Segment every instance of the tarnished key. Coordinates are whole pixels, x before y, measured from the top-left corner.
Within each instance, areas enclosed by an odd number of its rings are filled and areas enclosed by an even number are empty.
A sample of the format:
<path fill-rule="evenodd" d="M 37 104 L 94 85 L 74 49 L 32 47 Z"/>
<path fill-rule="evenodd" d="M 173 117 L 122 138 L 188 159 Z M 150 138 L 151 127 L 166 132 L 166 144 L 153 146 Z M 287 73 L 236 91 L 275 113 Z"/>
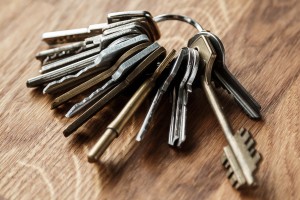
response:
<path fill-rule="evenodd" d="M 84 65 L 85 69 L 83 71 L 79 71 L 75 76 L 74 74 L 75 77 L 87 72 L 91 70 L 92 71 L 96 72 L 106 68 L 110 66 L 119 55 L 123 53 L 127 50 L 138 44 L 139 44 L 150 41 L 146 35 L 142 34 L 123 42 L 109 48 L 107 48 L 101 51 L 99 55 L 96 55 L 94 59 L 94 63 L 89 65 L 85 68 L 86 64 Z M 82 68 L 82 66 L 75 65 L 71 65 L 63 67 L 45 74 L 32 78 L 27 81 L 27 87 L 36 87 L 49 82 L 57 79 L 67 75 L 67 74 L 71 74 L 76 72 Z M 84 63 L 85 60 L 80 61 Z"/>
<path fill-rule="evenodd" d="M 111 79 L 107 81 L 104 85 L 93 92 L 87 97 L 85 98 L 80 102 L 76 104 L 69 110 L 65 116 L 67 117 L 71 117 L 90 106 L 102 96 L 110 89 L 116 85 L 117 83 L 121 81 L 123 77 L 127 75 L 129 71 L 137 65 L 145 58 L 154 51 L 161 46 L 156 42 L 152 44 L 123 63 L 120 66 L 114 73 L 111 77 Z"/>
<path fill-rule="evenodd" d="M 197 49 L 204 64 L 204 74 L 201 78 L 201 83 L 210 104 L 222 128 L 229 145 L 224 148 L 224 155 L 222 158 L 222 162 L 228 171 L 227 175 L 233 187 L 238 188 L 255 185 L 255 179 L 253 174 L 257 168 L 257 165 L 261 158 L 259 153 L 255 150 L 254 145 L 254 141 L 251 135 L 247 130 L 243 128 L 239 130 L 236 134 L 233 134 L 233 130 L 224 113 L 221 107 L 217 97 L 214 92 L 211 81 L 212 70 L 215 59 L 217 55 L 210 41 L 207 36 L 199 35 L 190 46 Z"/>
<path fill-rule="evenodd" d="M 58 97 L 54 100 L 51 106 L 51 110 L 61 105 L 69 100 L 74 97 L 88 89 L 100 83 L 110 77 L 119 66 L 125 61 L 141 50 L 145 48 L 151 44 L 150 42 L 146 42 L 138 45 L 132 48 L 123 54 L 114 65 L 107 70 L 103 72 L 83 83 L 65 93 Z"/>
<path fill-rule="evenodd" d="M 212 44 L 217 54 L 216 61 L 214 62 L 212 78 L 214 82 L 218 83 L 230 93 L 231 93 L 238 104 L 250 118 L 255 119 L 260 119 L 261 117 L 260 111 L 261 107 L 259 104 L 234 76 L 230 72 L 226 66 L 225 61 L 225 50 L 223 45 L 220 39 L 215 35 L 206 31 L 204 31 L 197 34 L 189 40 L 188 47 L 196 39 L 201 35 L 207 36 Z"/>
<path fill-rule="evenodd" d="M 104 96 L 91 107 L 87 110 L 81 115 L 71 124 L 64 130 L 64 136 L 66 137 L 73 133 L 74 132 L 86 122 L 91 118 L 99 111 L 113 98 L 121 92 L 126 88 L 142 74 L 143 72 L 154 64 L 161 60 L 165 57 L 166 52 L 165 48 L 161 47 L 159 47 L 146 58 L 127 76 L 125 80 L 124 80 L 111 90 Z"/>
<path fill-rule="evenodd" d="M 182 79 L 179 83 L 178 92 L 176 103 L 176 107 L 175 118 L 173 121 L 174 125 L 171 125 L 171 130 L 173 130 L 169 132 L 169 139 L 168 143 L 173 146 L 176 145 L 180 148 L 181 144 L 185 141 L 185 130 L 185 124 L 182 124 L 184 115 L 183 116 L 183 111 L 184 99 L 184 93 L 187 91 L 186 84 L 188 80 L 192 70 L 194 61 L 194 58 L 192 54 L 192 50 L 186 48 L 188 52 L 187 58 L 188 57 L 184 75 Z M 173 106 L 174 108 L 174 104 L 173 102 Z M 173 87 L 176 88 L 177 90 L 177 87 Z"/>
<path fill-rule="evenodd" d="M 133 34 L 138 34 L 142 33 L 137 29 L 135 28 L 131 28 L 129 29 L 125 29 L 111 34 L 105 35 L 100 35 L 89 38 L 86 39 L 84 45 L 89 46 L 95 46 L 97 51 L 93 53 L 96 54 L 105 48 L 113 41 L 123 36 Z M 84 52 L 71 56 L 59 60 L 46 65 L 42 67 L 41 72 L 43 73 L 51 71 L 65 65 L 82 59 L 94 55 L 85 53 L 88 51 L 84 51 Z"/>
<path fill-rule="evenodd" d="M 108 24 L 106 23 L 97 24 L 91 25 L 87 28 L 83 28 L 77 29 L 67 30 L 51 32 L 44 33 L 42 36 L 43 40 L 44 41 L 50 45 L 65 43 L 71 42 L 75 42 L 83 40 L 86 38 L 93 36 L 98 35 L 102 33 L 104 29 L 110 28 L 118 26 L 132 22 L 141 20 L 141 18 L 146 18 L 147 20 L 151 25 L 151 30 L 156 36 L 154 37 L 159 38 L 159 35 L 160 37 L 159 31 L 155 23 L 152 19 L 152 17 L 150 13 L 146 11 L 129 11 L 125 12 L 121 12 L 113 13 L 108 14 L 107 21 L 108 19 Z"/>
<path fill-rule="evenodd" d="M 162 72 L 173 59 L 175 55 L 176 51 L 172 50 L 162 62 L 155 71 L 152 76 L 145 81 L 139 88 L 127 103 L 116 118 L 107 126 L 106 130 L 103 134 L 98 141 L 89 152 L 88 157 L 88 162 L 96 162 L 105 151 L 110 144 L 111 144 L 114 139 L 118 137 L 125 125 L 133 115 L 147 97 L 155 85 L 155 82 Z"/>
<path fill-rule="evenodd" d="M 154 114 L 155 113 L 162 98 L 166 91 L 168 90 L 169 86 L 175 77 L 182 63 L 183 59 L 187 52 L 186 49 L 182 49 L 176 59 L 175 63 L 174 63 L 170 72 L 168 76 L 165 80 L 162 86 L 158 89 L 145 118 L 140 130 L 137 135 L 136 138 L 137 141 L 141 141 L 144 137 L 149 128 L 150 124 Z"/>

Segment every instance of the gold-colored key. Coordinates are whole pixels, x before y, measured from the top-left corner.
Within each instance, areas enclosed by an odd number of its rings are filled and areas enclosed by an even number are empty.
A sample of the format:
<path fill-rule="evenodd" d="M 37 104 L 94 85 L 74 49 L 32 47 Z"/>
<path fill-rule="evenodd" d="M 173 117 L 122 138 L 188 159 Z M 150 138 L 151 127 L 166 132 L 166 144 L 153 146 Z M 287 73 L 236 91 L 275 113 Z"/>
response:
<path fill-rule="evenodd" d="M 114 65 L 107 70 L 90 79 L 67 92 L 56 98 L 52 104 L 51 107 L 53 109 L 61 105 L 69 100 L 74 97 L 92 87 L 100 83 L 110 77 L 114 72 L 122 63 L 135 54 L 141 50 L 145 48 L 151 44 L 151 42 L 147 42 L 138 45 L 132 48 L 123 54 Z"/>
<path fill-rule="evenodd" d="M 149 94 L 154 87 L 157 79 L 163 71 L 173 59 L 175 55 L 176 51 L 172 50 L 155 71 L 153 75 L 143 83 L 128 102 L 119 114 L 108 126 L 105 132 L 98 141 L 95 145 L 90 151 L 88 155 L 88 162 L 94 162 L 98 160 L 115 138 L 117 138 L 120 133 L 125 125 Z"/>
<path fill-rule="evenodd" d="M 121 92 L 130 85 L 133 81 L 137 79 L 141 73 L 151 66 L 151 64 L 155 63 L 160 59 L 165 57 L 166 52 L 165 48 L 161 47 L 157 49 L 141 62 L 125 79 L 111 90 L 104 96 L 89 108 L 64 130 L 64 136 L 67 137 L 77 130 L 80 127 L 86 122 L 90 119 L 99 111 L 113 98 L 118 94 Z"/>

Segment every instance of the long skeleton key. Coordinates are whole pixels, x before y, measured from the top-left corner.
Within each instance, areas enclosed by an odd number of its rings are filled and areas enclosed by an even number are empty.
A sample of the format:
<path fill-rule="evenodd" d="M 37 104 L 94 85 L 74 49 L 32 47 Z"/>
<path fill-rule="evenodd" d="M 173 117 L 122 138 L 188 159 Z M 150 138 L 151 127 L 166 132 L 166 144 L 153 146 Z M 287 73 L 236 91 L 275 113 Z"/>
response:
<path fill-rule="evenodd" d="M 93 64 L 88 65 L 88 67 L 86 67 L 87 63 L 84 63 L 86 68 L 82 71 L 78 72 L 75 76 L 75 77 L 87 71 L 93 70 L 95 72 L 102 70 L 103 67 L 106 67 L 110 65 L 114 60 L 116 58 L 127 50 L 138 44 L 149 41 L 148 37 L 146 35 L 142 34 L 135 37 L 124 42 L 118 44 L 109 48 L 107 48 L 101 51 L 100 54 L 95 56 Z M 78 71 L 83 67 L 81 66 L 75 65 L 71 65 L 63 67 L 45 74 L 32 78 L 27 81 L 27 87 L 36 87 L 49 82 L 70 74 L 74 73 Z M 81 62 L 86 62 L 86 60 L 82 60 Z"/>
<path fill-rule="evenodd" d="M 123 36 L 133 34 L 140 34 L 139 30 L 133 28 L 131 29 L 127 29 L 121 30 L 118 32 L 113 33 L 108 35 L 101 35 L 95 36 L 91 38 L 86 39 L 84 45 L 88 46 L 89 45 L 95 46 L 97 50 L 94 54 L 98 53 L 105 48 L 113 41 Z M 74 62 L 90 56 L 93 54 L 89 54 L 85 53 L 87 51 L 80 53 L 75 55 L 64 58 L 46 65 L 42 67 L 41 71 L 42 73 L 51 71 L 65 65 Z"/>
<path fill-rule="evenodd" d="M 168 76 L 165 80 L 162 86 L 158 89 L 145 118 L 140 130 L 137 135 L 136 138 L 137 141 L 141 141 L 144 137 L 149 128 L 150 124 L 154 114 L 158 108 L 160 102 L 163 96 L 168 89 L 171 83 L 175 77 L 180 67 L 184 57 L 186 54 L 186 49 L 182 49 L 176 59 L 175 63 L 174 63 L 170 72 Z"/>
<path fill-rule="evenodd" d="M 102 96 L 110 89 L 116 85 L 123 77 L 127 75 L 127 73 L 146 57 L 158 48 L 160 47 L 158 43 L 154 43 L 149 46 L 126 61 L 120 65 L 120 66 L 114 73 L 111 77 L 111 79 L 105 83 L 102 87 L 96 90 L 83 100 L 72 107 L 65 116 L 67 117 L 71 117 L 78 113 L 84 109 L 90 106 Z"/>
<path fill-rule="evenodd" d="M 117 117 L 108 125 L 106 130 L 104 134 L 100 138 L 90 151 L 88 157 L 89 162 L 93 162 L 97 161 L 114 139 L 118 137 L 125 125 L 133 115 L 147 97 L 155 85 L 155 82 L 162 72 L 173 59 L 175 55 L 176 51 L 172 50 L 162 62 L 155 71 L 152 76 L 143 83 L 135 93 L 124 107 Z"/>
<path fill-rule="evenodd" d="M 144 72 L 150 66 L 162 57 L 165 57 L 166 52 L 165 48 L 161 47 L 159 47 L 146 58 L 127 76 L 125 80 L 124 80 L 111 90 L 104 96 L 91 107 L 87 110 L 81 115 L 71 124 L 64 130 L 64 136 L 66 137 L 70 135 L 74 132 L 86 122 L 90 119 L 98 112 L 113 98 L 121 92 L 126 88 Z"/>
<path fill-rule="evenodd" d="M 261 158 L 259 153 L 254 149 L 254 141 L 252 138 L 250 133 L 244 129 L 242 129 L 234 135 L 233 130 L 224 113 L 214 92 L 211 82 L 211 77 L 213 65 L 216 57 L 216 53 L 210 41 L 206 36 L 200 35 L 190 46 L 197 49 L 200 55 L 204 62 L 205 71 L 203 77 L 202 75 L 201 81 L 203 88 L 211 106 L 222 128 L 229 145 L 223 149 L 225 154 L 222 158 L 222 162 L 228 170 L 228 177 L 233 187 L 238 188 L 245 186 L 251 186 L 255 185 L 255 180 L 253 174 L 257 168 L 257 164 Z"/>
<path fill-rule="evenodd" d="M 122 63 L 141 50 L 145 48 L 151 44 L 150 42 L 146 42 L 136 46 L 132 48 L 123 54 L 114 65 L 107 70 L 103 72 L 83 83 L 74 88 L 60 96 L 55 99 L 51 106 L 52 110 L 53 109 L 61 105 L 69 100 L 74 97 L 88 89 L 100 83 L 110 77 L 114 72 Z"/>
<path fill-rule="evenodd" d="M 207 36 L 214 48 L 217 54 L 216 61 L 214 62 L 212 78 L 216 82 L 221 84 L 223 88 L 224 88 L 230 93 L 231 93 L 238 104 L 249 117 L 253 119 L 260 119 L 261 117 L 260 111 L 261 107 L 259 104 L 234 76 L 230 72 L 226 66 L 225 61 L 225 50 L 223 45 L 220 39 L 215 35 L 206 31 L 204 31 L 197 34 L 189 40 L 188 47 L 196 39 L 201 35 Z"/>

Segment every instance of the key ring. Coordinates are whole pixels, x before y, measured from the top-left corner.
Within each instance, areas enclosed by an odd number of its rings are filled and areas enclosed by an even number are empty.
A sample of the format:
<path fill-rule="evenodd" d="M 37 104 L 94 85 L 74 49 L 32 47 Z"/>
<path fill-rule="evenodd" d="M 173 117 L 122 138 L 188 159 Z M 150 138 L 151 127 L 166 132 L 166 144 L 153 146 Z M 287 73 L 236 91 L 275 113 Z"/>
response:
<path fill-rule="evenodd" d="M 170 20 L 175 20 L 185 22 L 191 25 L 195 28 L 200 32 L 201 32 L 205 30 L 200 24 L 191 18 L 187 16 L 182 15 L 170 14 L 161 14 L 163 15 L 159 15 L 153 18 L 154 21 L 158 23 L 159 22 Z"/>

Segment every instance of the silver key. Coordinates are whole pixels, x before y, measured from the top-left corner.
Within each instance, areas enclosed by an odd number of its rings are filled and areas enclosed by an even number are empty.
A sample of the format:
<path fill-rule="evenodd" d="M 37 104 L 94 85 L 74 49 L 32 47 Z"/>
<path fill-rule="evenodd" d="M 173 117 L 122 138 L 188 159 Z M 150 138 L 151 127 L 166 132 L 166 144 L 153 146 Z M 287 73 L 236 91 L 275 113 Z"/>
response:
<path fill-rule="evenodd" d="M 108 90 L 112 88 L 119 82 L 120 82 L 125 75 L 140 62 L 150 54 L 158 48 L 160 47 L 158 43 L 154 43 L 149 46 L 138 53 L 124 62 L 111 77 L 111 79 L 105 83 L 102 87 L 96 90 L 83 100 L 72 107 L 65 116 L 67 117 L 71 117 L 90 106 L 105 94 Z"/>
<path fill-rule="evenodd" d="M 95 49 L 99 49 L 101 50 L 95 53 L 98 53 L 105 48 L 113 41 L 123 36 L 133 34 L 140 34 L 139 30 L 135 29 L 125 29 L 108 35 L 100 35 L 89 38 L 87 38 L 83 44 L 87 48 L 89 48 L 89 46 L 93 46 L 97 48 Z M 90 56 L 91 55 L 86 53 L 87 51 L 81 53 L 65 58 L 49 64 L 42 67 L 41 72 L 44 73 L 50 71 L 51 71 L 65 65 L 82 59 Z"/>
<path fill-rule="evenodd" d="M 182 49 L 179 54 L 174 63 L 170 72 L 168 76 L 161 87 L 158 89 L 145 118 L 140 130 L 137 135 L 136 138 L 137 141 L 141 141 L 145 136 L 145 135 L 148 130 L 152 119 L 154 114 L 158 108 L 158 106 L 163 96 L 168 89 L 171 83 L 177 74 L 178 71 L 180 67 L 184 57 L 186 54 L 186 49 Z"/>
<path fill-rule="evenodd" d="M 82 66 L 88 68 L 83 71 L 79 71 L 75 76 L 79 76 L 81 74 L 86 71 L 92 71 L 96 72 L 106 68 L 110 66 L 110 65 L 114 60 L 114 58 L 116 58 L 125 51 L 129 48 L 133 47 L 134 46 L 143 42 L 149 41 L 148 37 L 145 35 L 140 35 L 121 43 L 106 49 L 102 50 L 99 55 L 94 55 L 96 56 L 92 57 L 79 61 L 84 64 L 79 66 L 77 65 L 69 65 L 39 76 L 32 78 L 27 81 L 27 87 L 36 87 L 49 82 L 65 76 L 68 74 L 71 74 L 83 68 L 82 67 Z M 95 63 L 91 64 L 90 63 L 91 59 Z"/>

